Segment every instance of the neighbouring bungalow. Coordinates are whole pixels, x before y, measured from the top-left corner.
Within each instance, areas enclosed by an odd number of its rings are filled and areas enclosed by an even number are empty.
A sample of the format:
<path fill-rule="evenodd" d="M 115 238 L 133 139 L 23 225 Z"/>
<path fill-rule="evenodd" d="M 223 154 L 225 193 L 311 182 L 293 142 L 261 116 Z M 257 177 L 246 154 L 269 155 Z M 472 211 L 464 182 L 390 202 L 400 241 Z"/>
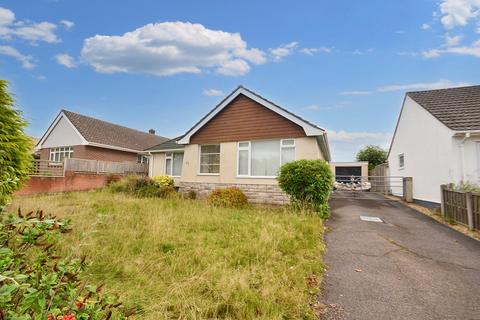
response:
<path fill-rule="evenodd" d="M 144 132 L 118 125 L 80 114 L 65 110 L 61 110 L 48 129 L 39 141 L 36 147 L 36 151 L 40 154 L 40 160 L 48 160 L 54 162 L 61 162 L 66 158 L 72 158 L 98 160 L 120 162 L 133 162 L 144 163 L 148 161 L 148 153 L 144 152 L 145 149 L 159 144 L 168 140 L 167 138 L 155 135 L 155 131 L 152 129 L 148 132 Z"/>
<path fill-rule="evenodd" d="M 407 93 L 405 97 L 388 155 L 389 175 L 413 177 L 413 198 L 419 202 L 428 205 L 438 205 L 441 201 L 440 185 L 454 183 L 467 183 L 478 184 L 480 180 L 480 86 L 465 87 L 433 90 Z"/>
<path fill-rule="evenodd" d="M 322 159 L 330 162 L 330 154 L 326 131 L 279 106 L 244 87 L 240 86 L 230 94 L 182 136 L 157 145 L 146 150 L 151 154 L 150 168 L 149 172 L 151 176 L 164 175 L 172 176 L 182 192 L 194 191 L 200 196 L 204 196 L 216 188 L 234 186 L 243 190 L 252 202 L 272 203 L 279 204 L 287 202 L 289 198 L 280 190 L 276 179 L 280 166 L 287 162 L 302 159 Z"/>

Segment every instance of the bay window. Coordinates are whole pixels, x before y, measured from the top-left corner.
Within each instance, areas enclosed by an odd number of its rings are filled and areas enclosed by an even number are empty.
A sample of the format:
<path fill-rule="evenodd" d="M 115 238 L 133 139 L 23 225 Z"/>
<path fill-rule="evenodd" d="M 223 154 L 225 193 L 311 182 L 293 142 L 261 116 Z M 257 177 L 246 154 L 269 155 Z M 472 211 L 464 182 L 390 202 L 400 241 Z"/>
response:
<path fill-rule="evenodd" d="M 219 143 L 214 145 L 204 145 L 200 146 L 200 167 L 199 174 L 205 174 L 218 175 L 220 172 L 220 147 Z"/>
<path fill-rule="evenodd" d="M 277 177 L 280 166 L 288 162 L 295 160 L 295 139 L 283 139 L 281 140 L 249 141 L 238 143 L 238 168 L 237 172 L 238 176 L 267 177 Z"/>
<path fill-rule="evenodd" d="M 165 171 L 166 175 L 175 177 L 179 177 L 181 176 L 183 160 L 183 153 L 166 153 L 165 160 Z"/>
<path fill-rule="evenodd" d="M 73 155 L 73 147 L 58 147 L 54 148 L 50 148 L 50 151 L 49 160 L 53 162 L 62 162 L 66 158 L 71 158 Z"/>

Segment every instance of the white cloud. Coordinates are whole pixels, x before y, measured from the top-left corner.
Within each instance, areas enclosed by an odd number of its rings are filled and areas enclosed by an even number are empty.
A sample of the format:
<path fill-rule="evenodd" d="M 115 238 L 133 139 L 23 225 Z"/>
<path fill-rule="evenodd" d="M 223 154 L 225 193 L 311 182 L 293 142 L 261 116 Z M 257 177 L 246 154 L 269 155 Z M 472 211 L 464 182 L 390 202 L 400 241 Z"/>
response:
<path fill-rule="evenodd" d="M 368 95 L 372 93 L 369 91 L 345 91 L 340 93 L 341 95 L 352 96 L 357 96 Z"/>
<path fill-rule="evenodd" d="M 424 52 L 423 50 L 421 54 L 426 58 L 435 58 L 440 56 L 442 52 L 440 49 L 430 49 L 425 51 Z"/>
<path fill-rule="evenodd" d="M 325 47 L 321 47 L 317 48 L 302 48 L 300 51 L 305 54 L 312 56 L 317 53 L 331 53 L 332 49 L 333 48 Z"/>
<path fill-rule="evenodd" d="M 11 10 L 4 8 L 0 7 L 0 26 L 4 26 L 12 24 L 15 19 L 15 15 L 14 14 Z"/>
<path fill-rule="evenodd" d="M 223 91 L 216 89 L 205 89 L 202 93 L 203 95 L 208 96 L 222 96 L 224 95 Z"/>
<path fill-rule="evenodd" d="M 443 0 L 440 4 L 440 11 L 442 15 L 441 21 L 443 25 L 446 29 L 452 29 L 458 26 L 463 26 L 467 25 L 472 18 L 479 18 L 480 0 Z"/>
<path fill-rule="evenodd" d="M 182 73 L 198 73 L 212 69 L 223 75 L 237 76 L 247 73 L 250 69 L 249 63 L 256 64 L 266 63 L 265 53 L 258 49 L 248 49 L 247 44 L 241 37 L 239 33 L 231 33 L 218 30 L 207 29 L 203 25 L 186 22 L 165 22 L 163 23 L 149 24 L 119 36 L 96 35 L 85 40 L 81 53 L 82 60 L 93 67 L 97 72 L 108 73 L 139 73 L 166 76 Z"/>
<path fill-rule="evenodd" d="M 28 21 L 15 20 L 15 15 L 11 10 L 0 7 L 0 38 L 7 39 L 18 38 L 30 41 L 34 43 L 41 41 L 49 43 L 54 43 L 60 41 L 55 33 L 57 27 L 55 24 L 48 22 L 33 23 Z"/>
<path fill-rule="evenodd" d="M 74 27 L 75 23 L 71 21 L 67 20 L 61 20 L 60 23 L 61 24 L 67 29 L 72 29 L 70 28 Z"/>
<path fill-rule="evenodd" d="M 298 42 L 290 42 L 290 43 L 276 47 L 278 48 L 269 49 L 270 53 L 275 61 L 280 61 L 284 58 L 290 55 L 298 46 Z"/>
<path fill-rule="evenodd" d="M 435 58 L 440 56 L 443 54 L 454 54 L 471 56 L 475 57 L 480 58 L 480 40 L 474 42 L 469 46 L 456 46 L 450 47 L 443 49 L 432 49 L 422 52 L 422 55 L 427 58 Z"/>
<path fill-rule="evenodd" d="M 316 110 L 314 111 L 322 109 L 321 106 L 314 104 L 315 105 L 310 105 L 305 107 L 305 109 L 310 110 Z"/>
<path fill-rule="evenodd" d="M 459 35 L 455 36 L 451 36 L 447 33 L 446 35 L 445 33 L 445 45 L 449 47 L 454 46 L 456 46 L 460 43 L 463 36 Z"/>
<path fill-rule="evenodd" d="M 47 77 L 42 75 L 39 75 L 35 78 L 38 80 L 43 81 L 47 79 Z"/>
<path fill-rule="evenodd" d="M 372 53 L 374 52 L 374 49 L 372 48 L 368 48 L 370 49 L 363 50 L 359 49 L 355 49 L 352 53 L 355 55 L 362 55 Z"/>
<path fill-rule="evenodd" d="M 55 57 L 56 60 L 58 64 L 60 64 L 68 68 L 73 68 L 77 66 L 77 64 L 74 58 L 71 56 L 67 54 L 57 54 Z"/>
<path fill-rule="evenodd" d="M 423 83 L 401 84 L 390 85 L 378 88 L 377 91 L 381 92 L 404 91 L 427 90 L 447 88 L 456 87 L 467 86 L 470 84 L 465 82 L 461 82 L 455 83 L 449 80 L 443 79 L 435 82 Z"/>
<path fill-rule="evenodd" d="M 427 30 L 431 29 L 431 25 L 426 23 L 424 23 L 423 25 L 422 23 L 421 29 L 423 30 Z"/>
<path fill-rule="evenodd" d="M 390 133 L 377 132 L 359 131 L 354 132 L 343 130 L 337 131 L 331 130 L 327 130 L 327 133 L 334 161 L 354 161 L 357 153 L 361 148 L 367 145 L 378 145 L 384 148 L 387 148 L 391 140 L 392 134 Z"/>
<path fill-rule="evenodd" d="M 33 57 L 29 55 L 25 55 L 21 53 L 16 49 L 14 47 L 1 45 L 0 48 L 0 55 L 2 55 L 9 56 L 14 58 L 18 61 L 21 62 L 23 68 L 28 69 L 32 69 L 36 66 L 35 65 L 33 61 Z"/>

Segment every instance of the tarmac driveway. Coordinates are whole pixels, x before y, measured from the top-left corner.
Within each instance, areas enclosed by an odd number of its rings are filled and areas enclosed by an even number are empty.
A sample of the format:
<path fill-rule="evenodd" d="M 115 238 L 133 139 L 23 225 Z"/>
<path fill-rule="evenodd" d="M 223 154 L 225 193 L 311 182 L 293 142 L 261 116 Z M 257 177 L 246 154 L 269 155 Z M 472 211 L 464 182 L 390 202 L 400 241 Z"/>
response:
<path fill-rule="evenodd" d="M 328 268 L 324 290 L 323 302 L 327 305 L 326 319 L 480 319 L 480 242 L 467 237 L 396 201 L 383 201 L 368 199 L 332 199 L 332 217 L 327 223 L 328 231 L 326 237 L 327 251 L 325 259 Z M 385 222 L 369 222 L 360 220 L 360 216 L 373 216 L 381 219 Z"/>

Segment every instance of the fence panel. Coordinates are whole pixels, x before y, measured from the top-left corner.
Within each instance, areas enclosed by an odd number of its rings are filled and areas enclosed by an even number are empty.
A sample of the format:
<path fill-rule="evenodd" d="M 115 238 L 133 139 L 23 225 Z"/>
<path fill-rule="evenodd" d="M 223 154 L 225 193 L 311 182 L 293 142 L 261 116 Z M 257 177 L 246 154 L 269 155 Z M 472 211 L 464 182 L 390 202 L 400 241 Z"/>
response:
<path fill-rule="evenodd" d="M 468 226 L 467 204 L 467 200 L 466 193 L 452 190 L 444 188 L 442 191 L 443 192 L 444 208 L 445 217 L 454 221 L 461 224 Z"/>
<path fill-rule="evenodd" d="M 101 174 L 106 174 L 110 173 L 123 174 L 129 173 L 148 174 L 148 165 L 139 163 L 131 162 L 119 162 L 96 160 L 70 158 L 65 160 L 65 170 L 69 171 L 80 172 L 87 172 Z"/>
<path fill-rule="evenodd" d="M 474 229 L 478 231 L 480 231 L 480 194 L 476 193 L 472 193 L 472 198 L 471 196 L 472 202 L 473 224 Z"/>
<path fill-rule="evenodd" d="M 64 163 L 62 162 L 57 162 L 46 160 L 34 160 L 30 169 L 29 175 L 32 176 L 47 176 L 57 177 L 64 176 Z"/>

